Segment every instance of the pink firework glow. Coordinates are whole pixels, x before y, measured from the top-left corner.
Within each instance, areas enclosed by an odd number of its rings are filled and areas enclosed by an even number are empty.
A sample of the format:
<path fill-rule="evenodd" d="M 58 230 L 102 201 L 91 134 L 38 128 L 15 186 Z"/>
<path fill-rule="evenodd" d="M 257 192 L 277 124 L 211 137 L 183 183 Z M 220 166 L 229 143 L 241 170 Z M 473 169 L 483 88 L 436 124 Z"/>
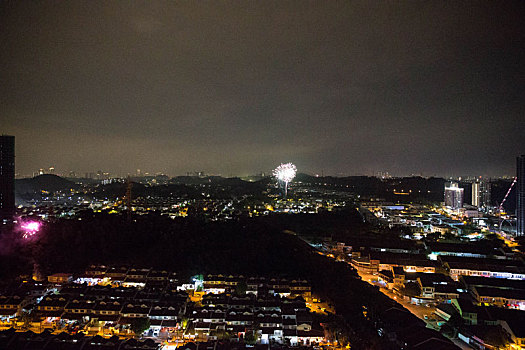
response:
<path fill-rule="evenodd" d="M 37 221 L 30 221 L 24 223 L 20 226 L 23 231 L 23 233 L 22 238 L 27 239 L 33 236 L 40 231 L 41 223 Z"/>

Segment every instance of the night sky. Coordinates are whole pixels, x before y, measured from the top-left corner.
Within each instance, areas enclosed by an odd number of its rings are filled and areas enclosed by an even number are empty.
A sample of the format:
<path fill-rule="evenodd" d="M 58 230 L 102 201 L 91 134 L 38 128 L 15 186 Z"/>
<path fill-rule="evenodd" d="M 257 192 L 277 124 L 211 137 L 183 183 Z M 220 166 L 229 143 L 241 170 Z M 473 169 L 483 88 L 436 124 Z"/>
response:
<path fill-rule="evenodd" d="M 135 173 L 136 169 L 177 175 L 196 170 L 228 176 L 268 171 L 282 162 L 293 161 L 302 172 L 338 175 L 371 174 L 384 170 L 396 175 L 513 175 L 516 155 L 525 153 L 525 2 L 521 1 L 297 1 L 0 1 L 0 133 L 16 135 L 17 173 L 29 174 L 41 167 L 55 166 L 58 172 L 76 171 L 80 173 L 102 170 L 118 174 Z"/>

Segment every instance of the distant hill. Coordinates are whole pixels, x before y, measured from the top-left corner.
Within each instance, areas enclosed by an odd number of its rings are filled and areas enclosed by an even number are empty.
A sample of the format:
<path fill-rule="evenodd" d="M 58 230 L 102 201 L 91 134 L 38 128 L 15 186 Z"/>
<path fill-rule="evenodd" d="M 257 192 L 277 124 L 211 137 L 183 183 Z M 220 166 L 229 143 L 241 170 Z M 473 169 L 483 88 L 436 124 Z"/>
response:
<path fill-rule="evenodd" d="M 178 176 L 171 179 L 170 183 L 190 185 L 201 184 L 218 184 L 228 186 L 228 185 L 232 186 L 242 186 L 242 185 L 251 183 L 253 182 L 245 181 L 237 177 L 227 178 L 219 176 L 209 176 L 205 177 L 191 176 Z"/>
<path fill-rule="evenodd" d="M 41 193 L 41 191 L 45 191 L 54 192 L 62 190 L 75 189 L 80 186 L 73 182 L 59 176 L 55 175 L 48 174 L 44 174 L 31 178 L 19 179 L 15 180 L 15 193 L 18 195 L 30 194 L 35 193 Z"/>
<path fill-rule="evenodd" d="M 196 176 L 179 176 L 171 179 L 170 184 L 189 185 L 206 185 L 216 189 L 220 188 L 228 192 L 229 195 L 237 196 L 238 195 L 258 195 L 265 191 L 267 184 L 272 180 L 268 177 L 255 182 L 247 181 L 237 177 L 227 178 L 219 176 L 200 177 Z"/>
<path fill-rule="evenodd" d="M 441 178 L 425 178 L 417 176 L 410 177 L 382 179 L 369 176 L 354 176 L 340 177 L 324 176 L 318 177 L 299 172 L 292 182 L 292 189 L 295 183 L 300 183 L 311 186 L 351 192 L 363 196 L 376 196 L 392 202 L 439 202 L 443 200 L 443 195 L 445 179 Z M 218 176 L 201 177 L 195 176 L 179 176 L 171 179 L 169 183 L 191 186 L 197 185 L 218 186 L 228 191 L 231 195 L 258 194 L 265 190 L 268 184 L 277 181 L 271 177 L 266 177 L 256 182 L 245 181 L 240 178 L 226 178 Z M 470 198 L 470 185 L 464 183 L 466 199 Z"/>
<path fill-rule="evenodd" d="M 293 181 L 311 185 L 328 186 L 344 190 L 344 189 L 362 196 L 377 196 L 393 202 L 402 201 L 408 202 L 413 201 L 417 202 L 424 201 L 441 202 L 443 198 L 445 179 L 441 178 L 425 178 L 416 176 L 410 177 L 382 179 L 376 177 L 364 176 L 332 177 L 330 176 L 318 177 L 299 173 Z"/>
<path fill-rule="evenodd" d="M 303 185 L 353 193 L 357 194 L 363 197 L 374 196 L 393 202 L 414 202 L 418 203 L 439 202 L 443 201 L 445 179 L 436 177 L 425 178 L 417 176 L 398 178 L 381 179 L 376 177 L 362 176 L 335 177 L 329 176 L 318 177 L 302 173 L 298 173 L 291 185 L 292 190 L 302 183 Z M 170 179 L 167 184 L 155 185 L 148 185 L 133 181 L 132 194 L 133 198 L 150 196 L 188 198 L 194 199 L 205 198 L 201 186 L 207 187 L 205 192 L 212 198 L 221 199 L 248 196 L 264 197 L 269 184 L 276 182 L 275 178 L 268 176 L 256 181 L 247 181 L 237 177 L 209 176 L 205 177 L 193 176 L 178 176 Z M 42 191 L 53 192 L 80 188 L 81 185 L 70 180 L 54 175 L 46 174 L 31 178 L 15 180 L 15 188 L 16 200 L 18 204 L 25 204 L 31 199 L 42 195 Z M 92 187 L 95 198 L 114 198 L 124 196 L 127 184 L 123 183 L 114 183 L 103 186 L 93 179 L 89 185 L 82 178 L 76 180 Z M 492 184 L 492 205 L 501 202 L 510 186 L 510 180 L 494 180 Z M 505 204 L 505 209 L 512 213 L 515 209 L 516 197 L 514 189 L 510 194 Z M 470 203 L 471 193 L 471 183 L 461 182 L 459 186 L 465 189 L 464 195 L 465 203 Z"/>

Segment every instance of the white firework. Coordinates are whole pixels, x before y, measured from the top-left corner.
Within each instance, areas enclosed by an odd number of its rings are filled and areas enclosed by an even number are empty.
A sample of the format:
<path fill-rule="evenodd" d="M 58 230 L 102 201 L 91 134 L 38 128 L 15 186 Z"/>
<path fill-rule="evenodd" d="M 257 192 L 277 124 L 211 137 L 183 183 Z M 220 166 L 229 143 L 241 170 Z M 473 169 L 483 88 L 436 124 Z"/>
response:
<path fill-rule="evenodd" d="M 296 175 L 297 170 L 295 165 L 291 163 L 286 163 L 279 166 L 273 171 L 273 175 L 277 178 L 278 181 L 284 182 L 285 186 L 285 196 L 287 195 L 287 191 L 288 183 L 291 182 Z"/>

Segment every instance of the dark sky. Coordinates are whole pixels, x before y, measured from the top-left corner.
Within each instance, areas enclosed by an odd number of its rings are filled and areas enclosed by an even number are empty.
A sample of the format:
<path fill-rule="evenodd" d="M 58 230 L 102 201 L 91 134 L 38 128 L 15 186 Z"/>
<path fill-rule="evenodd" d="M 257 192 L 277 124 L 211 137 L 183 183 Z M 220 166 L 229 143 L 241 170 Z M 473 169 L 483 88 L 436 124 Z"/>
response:
<path fill-rule="evenodd" d="M 519 1 L 240 1 L 0 1 L 0 132 L 17 136 L 17 172 L 25 174 L 53 164 L 59 172 L 74 170 L 82 173 L 99 169 L 122 174 L 136 171 L 165 172 L 172 175 L 198 170 L 216 174 L 237 175 L 266 171 L 287 160 L 295 163 L 300 171 L 329 174 L 370 174 L 377 171 L 389 171 L 394 174 L 452 175 L 513 175 L 516 155 L 525 153 L 525 2 Z"/>

